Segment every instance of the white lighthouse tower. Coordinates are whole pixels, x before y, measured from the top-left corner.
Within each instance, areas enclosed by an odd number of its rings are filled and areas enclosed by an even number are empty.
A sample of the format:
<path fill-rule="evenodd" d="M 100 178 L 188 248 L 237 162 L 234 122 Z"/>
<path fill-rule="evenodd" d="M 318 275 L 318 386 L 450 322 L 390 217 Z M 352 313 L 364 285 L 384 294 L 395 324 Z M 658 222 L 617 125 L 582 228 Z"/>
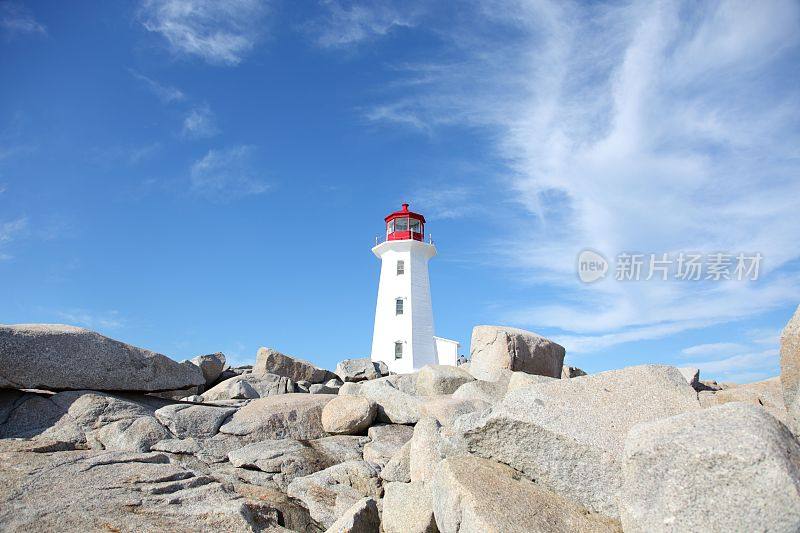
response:
<path fill-rule="evenodd" d="M 425 218 L 420 214 L 409 211 L 408 204 L 403 204 L 402 209 L 387 216 L 385 239 L 372 248 L 372 252 L 381 260 L 381 270 L 375 316 L 371 360 L 385 362 L 393 373 L 410 373 L 427 364 L 456 364 L 458 346 L 457 342 L 434 336 L 434 324 L 428 272 L 428 261 L 436 255 L 436 248 L 430 239 L 425 243 Z"/>

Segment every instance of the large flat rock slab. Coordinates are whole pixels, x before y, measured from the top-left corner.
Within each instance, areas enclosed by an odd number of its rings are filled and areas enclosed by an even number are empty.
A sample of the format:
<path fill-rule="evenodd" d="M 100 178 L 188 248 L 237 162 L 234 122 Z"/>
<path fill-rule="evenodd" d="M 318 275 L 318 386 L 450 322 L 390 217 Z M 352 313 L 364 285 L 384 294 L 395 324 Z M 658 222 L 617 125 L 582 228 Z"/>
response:
<path fill-rule="evenodd" d="M 221 425 L 235 412 L 236 408 L 231 408 L 181 403 L 166 406 L 155 411 L 154 416 L 178 438 L 192 437 L 197 438 L 210 438 L 217 434 Z"/>
<path fill-rule="evenodd" d="M 313 395 L 301 393 L 291 393 L 254 400 L 237 411 L 228 422 L 220 427 L 220 433 L 238 436 L 245 442 L 254 442 L 262 440 L 290 438 L 301 440 L 310 440 L 327 436 L 322 423 L 322 412 L 325 406 L 337 396 L 323 394 Z"/>
<path fill-rule="evenodd" d="M 87 329 L 65 325 L 37 324 L 21 324 L 17 325 L 0 325 L 0 388 L 59 390 L 135 391 L 149 392 L 181 389 L 203 385 L 206 381 L 200 368 L 190 362 L 178 363 L 163 355 L 109 338 Z"/>
<path fill-rule="evenodd" d="M 51 453 L 9 452 L 0 452 L 0 530 L 12 532 L 51 531 L 111 531 L 126 532 L 149 531 L 253 531 L 257 524 L 268 526 L 268 517 L 259 517 L 256 507 L 250 507 L 245 500 L 228 487 L 207 476 L 197 474 L 183 466 L 171 462 L 165 454 L 153 453 L 70 451 Z"/>
<path fill-rule="evenodd" d="M 589 512 L 585 509 L 529 481 L 507 466 L 485 459 L 474 457 L 451 457 L 439 463 L 435 476 L 430 484 L 433 511 L 438 530 L 444 533 L 464 533 L 542 531 L 557 533 L 593 532 L 621 533 L 622 529 L 618 522 Z M 388 499 L 390 508 L 388 515 L 392 516 L 392 500 Z"/>
<path fill-rule="evenodd" d="M 202 394 L 203 402 L 236 399 L 253 399 L 263 397 L 296 392 L 296 386 L 291 379 L 273 374 L 259 374 L 249 373 L 229 378 L 219 383 Z"/>
<path fill-rule="evenodd" d="M 800 446 L 787 427 L 768 414 L 763 408 L 750 404 L 734 402 L 634 426 L 625 441 L 624 480 L 620 501 L 622 523 L 626 532 L 682 531 L 800 531 Z"/>
<path fill-rule="evenodd" d="M 153 444 L 169 436 L 169 431 L 154 417 L 154 412 L 169 402 L 155 397 L 130 394 L 112 394 L 93 391 L 65 391 L 51 395 L 10 390 L 0 391 L 0 438 L 31 438 L 69 443 L 76 447 L 117 450 L 148 451 Z"/>
<path fill-rule="evenodd" d="M 627 432 L 636 424 L 665 418 L 701 408 L 696 393 L 675 367 L 646 365 L 567 380 L 555 380 L 523 387 L 507 394 L 503 402 L 495 405 L 490 411 L 479 416 L 468 415 L 457 418 L 454 429 L 468 452 L 507 464 L 549 489 L 592 510 L 613 517 L 618 517 L 617 496 L 621 483 L 621 456 Z"/>
<path fill-rule="evenodd" d="M 296 478 L 306 476 L 343 462 L 362 459 L 365 437 L 345 436 L 333 436 L 309 441 L 299 441 L 292 439 L 269 440 L 259 441 L 231 451 L 228 455 L 229 460 L 235 467 L 261 471 L 270 475 L 272 481 L 284 490 Z"/>
<path fill-rule="evenodd" d="M 425 365 L 418 373 L 416 385 L 417 394 L 423 396 L 452 394 L 462 385 L 476 380 L 468 371 L 460 368 L 448 365 Z"/>
<path fill-rule="evenodd" d="M 258 350 L 257 355 L 256 363 L 253 368 L 253 373 L 258 374 L 274 374 L 288 378 L 294 382 L 307 381 L 312 384 L 324 383 L 332 379 L 337 379 L 337 375 L 327 370 L 322 369 L 307 361 L 287 355 L 271 348 L 263 347 Z"/>
<path fill-rule="evenodd" d="M 733 402 L 744 402 L 763 407 L 767 412 L 791 428 L 794 424 L 785 407 L 781 387 L 780 376 L 762 381 L 738 385 L 715 391 L 711 390 L 702 390 L 698 394 L 702 407 L 708 407 Z"/>
<path fill-rule="evenodd" d="M 375 379 L 388 375 L 389 371 L 387 366 L 383 361 L 374 362 L 369 358 L 354 358 L 341 361 L 337 364 L 335 372 L 343 382 L 356 382 Z"/>

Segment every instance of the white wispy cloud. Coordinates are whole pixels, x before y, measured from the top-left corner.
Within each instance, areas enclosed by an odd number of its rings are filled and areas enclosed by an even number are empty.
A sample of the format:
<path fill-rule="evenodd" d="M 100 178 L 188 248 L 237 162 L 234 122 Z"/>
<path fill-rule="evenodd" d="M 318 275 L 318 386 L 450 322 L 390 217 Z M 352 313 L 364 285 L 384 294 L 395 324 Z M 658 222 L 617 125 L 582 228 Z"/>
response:
<path fill-rule="evenodd" d="M 353 45 L 364 41 L 383 36 L 396 28 L 413 26 L 422 11 L 420 5 L 413 2 L 406 2 L 399 6 L 387 1 L 380 1 L 363 4 L 355 2 L 344 2 L 337 0 L 326 0 L 321 4 L 325 12 L 319 19 L 309 23 L 308 28 L 315 37 L 317 43 L 324 47 L 339 47 Z"/>
<path fill-rule="evenodd" d="M 10 37 L 17 35 L 46 35 L 47 31 L 46 27 L 35 19 L 31 11 L 24 6 L 16 2 L 7 1 L 0 3 L 0 31 Z"/>
<path fill-rule="evenodd" d="M 429 185 L 415 188 L 415 192 L 412 201 L 415 208 L 425 213 L 427 219 L 434 220 L 456 219 L 464 216 L 472 210 L 476 203 L 476 193 L 472 187 L 456 185 L 445 185 L 439 186 Z"/>
<path fill-rule="evenodd" d="M 260 177 L 254 166 L 252 159 L 255 151 L 255 147 L 243 145 L 219 150 L 211 149 L 207 154 L 192 165 L 190 173 L 191 189 L 193 193 L 215 201 L 226 201 L 245 196 L 261 194 L 269 191 L 270 185 Z"/>
<path fill-rule="evenodd" d="M 747 350 L 747 347 L 738 343 L 721 342 L 717 343 L 709 343 L 691 346 L 681 350 L 682 355 L 694 357 L 700 356 L 704 357 L 707 356 L 730 355 L 739 354 Z"/>
<path fill-rule="evenodd" d="M 13 241 L 24 235 L 28 228 L 28 218 L 23 216 L 12 220 L 0 223 L 0 261 L 11 259 L 13 256 L 5 252 L 9 244 Z"/>
<path fill-rule="evenodd" d="M 215 136 L 219 133 L 215 120 L 215 116 L 207 105 L 195 107 L 188 112 L 183 122 L 182 135 L 187 138 L 207 138 Z"/>
<path fill-rule="evenodd" d="M 181 101 L 185 99 L 185 94 L 179 88 L 163 84 L 134 70 L 129 69 L 130 74 L 136 79 L 143 83 L 147 89 L 157 97 L 162 103 L 171 103 Z"/>
<path fill-rule="evenodd" d="M 139 18 L 143 26 L 149 31 L 160 34 L 166 41 L 170 50 L 176 55 L 198 57 L 211 64 L 218 65 L 238 65 L 252 49 L 262 35 L 268 9 L 267 2 L 259 0 L 142 0 L 139 11 Z"/>
<path fill-rule="evenodd" d="M 591 352 L 624 342 L 664 337 L 689 329 L 738 320 L 800 301 L 800 275 L 792 264 L 800 255 L 796 245 L 800 208 L 798 101 L 800 87 L 785 80 L 786 68 L 796 62 L 800 37 L 800 5 L 791 1 L 744 2 L 725 0 L 711 4 L 633 1 L 589 5 L 567 2 L 492 1 L 483 2 L 471 13 L 436 28 L 450 46 L 439 55 L 449 60 L 403 65 L 410 83 L 388 88 L 388 99 L 374 108 L 368 118 L 424 131 L 454 124 L 485 128 L 494 143 L 494 153 L 504 159 L 512 176 L 496 185 L 517 207 L 501 204 L 501 209 L 520 213 L 517 225 L 526 231 L 487 248 L 522 280 L 547 285 L 560 294 L 550 305 L 510 310 L 503 317 L 522 326 L 563 329 L 567 350 Z M 609 279 L 587 287 L 576 282 L 576 256 L 587 246 L 613 257 L 620 252 L 761 252 L 765 258 L 758 283 L 618 282 Z M 498 207 L 486 201 L 487 213 Z"/>
<path fill-rule="evenodd" d="M 681 356 L 689 360 L 688 364 L 701 369 L 701 378 L 714 379 L 718 381 L 749 382 L 766 379 L 779 374 L 779 331 L 772 329 L 756 328 L 745 331 L 741 342 L 724 342 L 706 343 L 687 347 L 681 350 Z"/>
<path fill-rule="evenodd" d="M 755 328 L 747 331 L 747 336 L 750 338 L 752 343 L 759 345 L 778 345 L 780 341 L 780 337 L 782 332 L 782 328 Z"/>
<path fill-rule="evenodd" d="M 397 103 L 378 105 L 364 111 L 364 115 L 367 120 L 373 122 L 380 122 L 385 121 L 403 124 L 414 128 L 422 132 L 430 134 L 432 130 L 431 126 L 421 117 L 417 115 L 417 113 L 410 109 L 402 103 Z"/>
<path fill-rule="evenodd" d="M 95 312 L 79 308 L 57 311 L 55 313 L 59 320 L 63 321 L 70 325 L 76 325 L 99 331 L 119 329 L 125 327 L 126 321 L 119 311 L 114 310 L 99 312 Z"/>
<path fill-rule="evenodd" d="M 779 349 L 770 349 L 754 352 L 749 352 L 722 359 L 717 359 L 691 363 L 701 371 L 701 378 L 705 375 L 712 376 L 717 381 L 748 382 L 763 380 L 780 374 Z"/>

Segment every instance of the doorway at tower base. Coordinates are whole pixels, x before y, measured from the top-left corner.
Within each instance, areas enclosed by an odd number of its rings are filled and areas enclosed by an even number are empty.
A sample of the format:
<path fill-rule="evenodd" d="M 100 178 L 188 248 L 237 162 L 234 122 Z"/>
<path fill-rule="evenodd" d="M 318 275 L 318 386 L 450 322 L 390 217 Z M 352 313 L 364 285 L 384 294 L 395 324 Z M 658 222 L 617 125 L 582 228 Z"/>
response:
<path fill-rule="evenodd" d="M 438 364 L 456 366 L 457 362 L 459 345 L 457 341 L 434 336 L 435 346 L 435 350 Z"/>

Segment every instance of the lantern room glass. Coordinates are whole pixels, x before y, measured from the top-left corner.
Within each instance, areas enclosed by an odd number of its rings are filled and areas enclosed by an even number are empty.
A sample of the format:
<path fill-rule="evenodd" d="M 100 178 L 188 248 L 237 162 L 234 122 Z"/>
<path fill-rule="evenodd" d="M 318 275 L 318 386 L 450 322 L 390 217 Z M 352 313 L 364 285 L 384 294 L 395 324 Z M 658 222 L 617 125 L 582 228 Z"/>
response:
<path fill-rule="evenodd" d="M 424 225 L 421 220 L 409 217 L 399 217 L 391 220 L 387 223 L 386 228 L 387 238 L 390 240 L 423 240 L 424 229 Z"/>

